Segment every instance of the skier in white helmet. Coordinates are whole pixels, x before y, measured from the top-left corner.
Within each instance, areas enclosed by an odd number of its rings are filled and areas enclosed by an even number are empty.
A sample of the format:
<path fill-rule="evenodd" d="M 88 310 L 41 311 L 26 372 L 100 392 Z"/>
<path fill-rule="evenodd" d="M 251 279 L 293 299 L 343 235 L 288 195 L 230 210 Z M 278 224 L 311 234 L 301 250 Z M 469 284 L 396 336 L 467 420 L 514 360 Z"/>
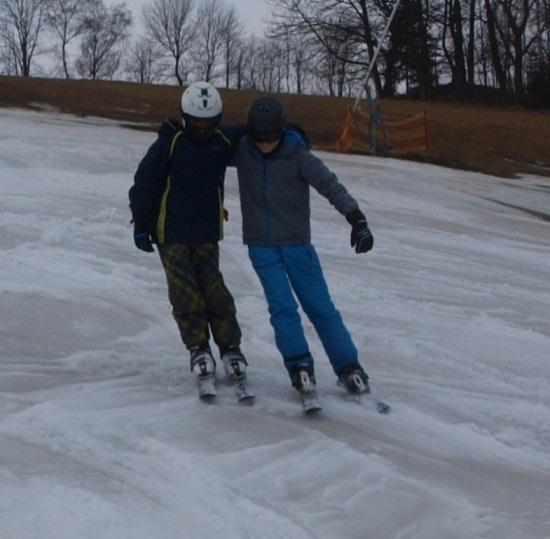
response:
<path fill-rule="evenodd" d="M 244 381 L 247 363 L 240 349 L 241 331 L 237 321 L 235 303 L 220 274 L 218 242 L 222 239 L 224 215 L 223 200 L 225 170 L 236 149 L 238 140 L 246 131 L 246 127 L 219 127 L 223 112 L 222 100 L 217 90 L 207 82 L 195 82 L 184 91 L 181 100 L 182 122 L 172 120 L 164 122 L 155 141 L 139 164 L 129 195 L 134 224 L 134 240 L 137 248 L 147 252 L 154 252 L 153 243 L 157 246 L 166 275 L 173 313 L 183 341 L 190 353 L 190 368 L 199 380 L 214 379 L 216 364 L 210 344 L 210 332 L 217 346 L 228 377 L 233 381 Z"/>
<path fill-rule="evenodd" d="M 201 138 L 206 139 L 210 137 L 215 129 L 219 124 L 222 118 L 223 108 L 221 97 L 216 89 L 210 84 L 206 82 L 197 82 L 190 85 L 182 95 L 181 102 L 181 111 L 183 120 L 185 125 L 191 127 L 195 134 Z"/>

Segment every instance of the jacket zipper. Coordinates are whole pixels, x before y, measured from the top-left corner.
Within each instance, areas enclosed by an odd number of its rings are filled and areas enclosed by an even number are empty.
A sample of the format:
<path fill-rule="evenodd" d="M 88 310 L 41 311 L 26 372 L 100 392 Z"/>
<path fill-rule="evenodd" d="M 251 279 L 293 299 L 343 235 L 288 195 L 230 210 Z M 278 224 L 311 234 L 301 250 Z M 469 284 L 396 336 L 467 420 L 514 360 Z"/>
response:
<path fill-rule="evenodd" d="M 265 158 L 263 158 L 262 167 L 263 165 L 262 182 L 262 195 L 264 210 L 264 226 L 266 237 L 267 242 L 271 244 L 271 219 L 268 201 L 267 194 L 267 164 Z"/>

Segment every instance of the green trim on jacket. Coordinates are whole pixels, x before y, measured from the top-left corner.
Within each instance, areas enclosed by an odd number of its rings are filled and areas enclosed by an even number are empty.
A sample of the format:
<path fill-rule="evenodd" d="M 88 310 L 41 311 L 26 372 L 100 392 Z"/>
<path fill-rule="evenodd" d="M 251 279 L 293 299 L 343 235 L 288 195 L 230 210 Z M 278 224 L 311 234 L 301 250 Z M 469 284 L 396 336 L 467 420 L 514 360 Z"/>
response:
<path fill-rule="evenodd" d="M 159 213 L 156 226 L 157 238 L 159 244 L 163 244 L 165 239 L 165 229 L 167 209 L 167 201 L 171 185 L 171 181 L 172 177 L 168 176 L 167 180 L 166 187 L 162 196 L 161 201 Z M 171 143 L 169 155 L 169 159 L 172 159 L 176 143 L 179 137 L 182 133 L 182 131 L 178 131 L 174 136 Z"/>

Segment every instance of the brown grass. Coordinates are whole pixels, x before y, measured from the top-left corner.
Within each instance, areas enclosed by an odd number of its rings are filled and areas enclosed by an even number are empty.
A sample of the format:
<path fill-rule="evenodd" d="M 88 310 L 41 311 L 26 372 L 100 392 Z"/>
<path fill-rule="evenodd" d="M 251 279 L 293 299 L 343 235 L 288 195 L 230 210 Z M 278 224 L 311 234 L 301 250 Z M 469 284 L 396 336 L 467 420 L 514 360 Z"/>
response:
<path fill-rule="evenodd" d="M 397 120 L 411 117 L 425 110 L 428 115 L 431 143 L 428 155 L 410 157 L 451 167 L 478 171 L 506 177 L 527 173 L 550 175 L 550 111 L 530 111 L 522 108 L 418 101 L 398 99 L 380 102 L 386 120 Z M 84 116 L 96 116 L 146 124 L 143 128 L 154 128 L 166 117 L 179 117 L 179 102 L 181 91 L 180 87 L 101 81 L 70 81 L 55 79 L 0 77 L 0 106 L 39 108 L 47 104 L 62 111 Z M 302 125 L 311 136 L 314 146 L 319 149 L 333 150 L 350 100 L 317 96 L 285 95 L 280 96 L 287 106 L 291 120 Z M 243 121 L 247 105 L 258 93 L 249 91 L 221 90 L 225 105 L 224 122 L 239 123 Z"/>

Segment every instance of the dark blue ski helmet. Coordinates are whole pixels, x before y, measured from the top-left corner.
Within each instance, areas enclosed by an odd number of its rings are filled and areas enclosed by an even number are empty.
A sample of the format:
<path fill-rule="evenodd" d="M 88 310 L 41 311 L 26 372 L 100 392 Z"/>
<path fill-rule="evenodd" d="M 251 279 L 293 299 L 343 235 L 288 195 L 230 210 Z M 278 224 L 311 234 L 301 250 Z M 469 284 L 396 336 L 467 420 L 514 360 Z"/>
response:
<path fill-rule="evenodd" d="M 250 104 L 247 114 L 247 126 L 254 141 L 261 142 L 273 142 L 281 138 L 282 133 L 287 121 L 287 115 L 286 110 L 282 102 L 275 98 L 269 96 L 265 96 L 256 99 Z"/>

